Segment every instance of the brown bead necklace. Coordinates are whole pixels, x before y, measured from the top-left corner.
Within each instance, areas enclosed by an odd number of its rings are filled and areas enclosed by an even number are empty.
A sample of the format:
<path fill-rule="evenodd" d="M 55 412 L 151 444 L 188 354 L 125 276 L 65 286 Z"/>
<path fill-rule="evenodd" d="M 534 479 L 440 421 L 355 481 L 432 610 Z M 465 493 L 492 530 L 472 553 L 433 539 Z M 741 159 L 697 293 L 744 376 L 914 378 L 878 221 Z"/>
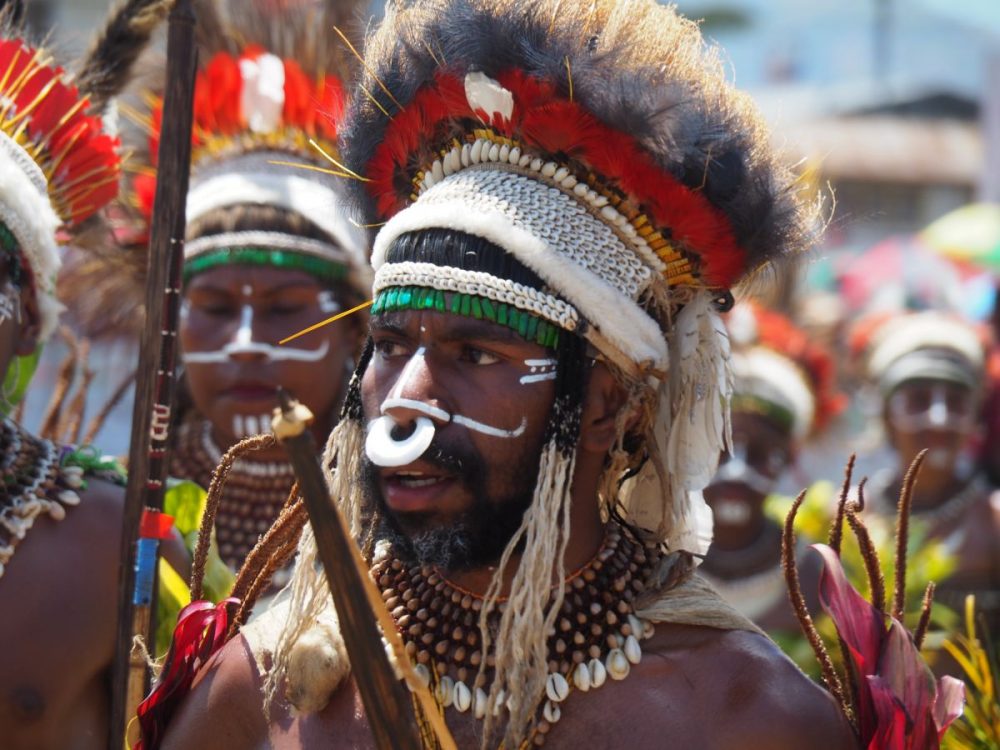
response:
<path fill-rule="evenodd" d="M 61 467 L 62 452 L 53 442 L 30 435 L 12 420 L 4 419 L 0 424 L 0 541 L 0 577 L 13 556 L 16 547 L 25 537 L 39 515 L 46 513 L 54 520 L 63 520 L 67 508 L 80 504 L 80 496 L 77 491 L 84 485 L 84 470 L 76 466 Z"/>
<path fill-rule="evenodd" d="M 279 514 L 294 483 L 294 474 L 290 464 L 283 462 L 266 462 L 243 459 L 234 464 L 225 485 L 215 524 L 220 556 L 234 570 L 238 569 L 259 539 L 271 526 Z M 190 480 L 207 490 L 223 454 L 211 438 L 211 424 L 206 420 L 183 422 L 178 431 L 177 443 L 171 457 L 170 473 L 173 477 Z"/>
<path fill-rule="evenodd" d="M 602 686 L 608 677 L 621 681 L 641 659 L 640 640 L 652 636 L 653 625 L 636 617 L 633 604 L 663 554 L 658 546 L 642 544 L 628 528 L 612 522 L 607 527 L 604 543 L 594 558 L 567 578 L 564 602 L 548 642 L 549 662 L 546 695 L 531 742 L 539 746 L 560 716 L 559 704 L 574 690 L 587 691 Z M 429 565 L 407 565 L 391 557 L 391 553 L 374 564 L 372 573 L 404 640 L 405 649 L 421 679 L 432 688 L 439 703 L 462 713 L 471 711 L 478 720 L 486 717 L 488 686 L 493 677 L 493 654 L 486 654 L 486 670 L 478 674 L 484 658 L 479 623 L 483 599 L 448 581 L 439 571 Z M 491 627 L 498 623 L 506 602 L 500 599 L 489 619 Z"/>

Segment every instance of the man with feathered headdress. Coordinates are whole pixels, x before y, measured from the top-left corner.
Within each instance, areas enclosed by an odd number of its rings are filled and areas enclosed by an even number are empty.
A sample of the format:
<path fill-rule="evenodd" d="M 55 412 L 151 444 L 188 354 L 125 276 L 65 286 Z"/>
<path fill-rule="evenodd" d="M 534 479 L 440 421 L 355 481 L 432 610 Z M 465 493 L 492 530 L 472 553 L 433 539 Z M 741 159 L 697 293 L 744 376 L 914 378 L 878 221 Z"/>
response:
<path fill-rule="evenodd" d="M 722 602 L 691 570 L 711 539 L 710 512 L 687 493 L 710 480 L 727 432 L 728 354 L 718 312 L 733 303 L 729 289 L 751 271 L 798 249 L 811 237 L 811 218 L 794 196 L 792 176 L 772 162 L 761 123 L 746 98 L 731 89 L 693 24 L 651 1 L 581 3 L 442 0 L 392 7 L 366 47 L 364 76 L 344 132 L 346 170 L 360 181 L 368 224 L 381 226 L 374 242 L 374 298 L 370 336 L 327 453 L 332 494 L 351 523 L 417 673 L 431 689 L 459 746 L 736 747 L 852 747 L 852 734 L 830 698 L 798 672 L 754 626 Z M 207 665 L 163 747 L 364 747 L 370 742 L 312 537 L 307 530 L 286 601 L 266 612 Z"/>
<path fill-rule="evenodd" d="M 5 748 L 98 748 L 107 746 L 107 682 L 115 641 L 119 538 L 123 505 L 122 491 L 107 480 L 119 481 L 122 470 L 93 451 L 58 445 L 30 434 L 8 416 L 31 380 L 41 347 L 57 327 L 61 307 L 54 290 L 60 264 L 59 233 L 76 241 L 84 228 L 94 228 L 97 212 L 117 195 L 121 168 L 118 139 L 103 123 L 136 57 L 170 4 L 161 0 L 132 0 L 119 4 L 74 76 L 55 64 L 47 50 L 30 46 L 13 20 L 20 17 L 20 2 L 0 7 L 0 370 L 4 374 L 0 394 L 0 445 L 3 479 L 0 491 L 0 640 L 4 644 L 0 668 L 0 743 Z"/>

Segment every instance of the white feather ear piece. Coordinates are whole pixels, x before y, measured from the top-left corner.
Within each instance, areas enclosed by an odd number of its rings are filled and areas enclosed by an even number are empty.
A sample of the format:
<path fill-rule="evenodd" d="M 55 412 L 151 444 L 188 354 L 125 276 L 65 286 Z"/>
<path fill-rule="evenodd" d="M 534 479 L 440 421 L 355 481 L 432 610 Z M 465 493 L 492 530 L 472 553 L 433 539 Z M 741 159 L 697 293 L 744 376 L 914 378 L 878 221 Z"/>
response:
<path fill-rule="evenodd" d="M 699 491 L 709 484 L 716 471 L 720 454 L 731 442 L 729 405 L 733 388 L 729 340 L 723 323 L 714 306 L 714 297 L 707 292 L 700 292 L 677 316 L 671 339 L 671 359 L 673 366 L 669 379 L 673 416 L 666 456 L 666 466 L 674 491 L 674 525 L 668 537 L 668 546 L 703 554 L 712 540 L 711 511 Z"/>
<path fill-rule="evenodd" d="M 659 540 L 664 540 L 670 549 L 705 554 L 712 540 L 713 528 L 712 512 L 699 491 L 710 482 L 716 470 L 720 453 L 729 443 L 729 399 L 733 388 L 729 364 L 729 343 L 721 319 L 714 309 L 712 296 L 701 292 L 677 316 L 671 336 L 669 377 L 660 385 L 658 408 L 648 443 L 649 459 L 637 476 L 624 484 L 620 496 L 626 519 L 640 528 L 647 529 Z"/>

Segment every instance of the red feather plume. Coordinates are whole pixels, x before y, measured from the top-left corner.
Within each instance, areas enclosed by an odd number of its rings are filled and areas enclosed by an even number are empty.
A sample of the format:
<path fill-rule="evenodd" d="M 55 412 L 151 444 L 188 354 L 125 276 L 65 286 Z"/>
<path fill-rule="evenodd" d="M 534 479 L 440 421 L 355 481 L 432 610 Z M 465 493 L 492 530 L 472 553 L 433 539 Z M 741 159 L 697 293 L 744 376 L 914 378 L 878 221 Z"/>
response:
<path fill-rule="evenodd" d="M 105 133 L 101 119 L 87 115 L 89 100 L 80 95 L 76 87 L 66 83 L 64 69 L 48 65 L 44 52 L 26 46 L 20 39 L 0 40 L 0 102 L 0 130 L 19 143 L 30 154 L 47 178 L 49 196 L 53 207 L 66 226 L 77 226 L 117 196 L 121 165 L 118 139 Z"/>

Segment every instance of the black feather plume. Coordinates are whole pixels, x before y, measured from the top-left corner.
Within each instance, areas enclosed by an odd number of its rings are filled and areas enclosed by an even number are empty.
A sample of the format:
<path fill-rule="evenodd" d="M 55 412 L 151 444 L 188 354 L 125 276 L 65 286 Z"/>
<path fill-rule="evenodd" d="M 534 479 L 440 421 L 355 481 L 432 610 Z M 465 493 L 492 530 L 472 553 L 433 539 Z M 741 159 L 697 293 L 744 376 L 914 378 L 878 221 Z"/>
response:
<path fill-rule="evenodd" d="M 79 89 L 90 98 L 90 113 L 96 115 L 103 114 L 110 103 L 127 84 L 135 61 L 148 43 L 157 26 L 165 17 L 173 5 L 173 0 L 122 0 L 111 13 L 99 36 L 94 41 L 77 74 L 76 82 Z"/>

